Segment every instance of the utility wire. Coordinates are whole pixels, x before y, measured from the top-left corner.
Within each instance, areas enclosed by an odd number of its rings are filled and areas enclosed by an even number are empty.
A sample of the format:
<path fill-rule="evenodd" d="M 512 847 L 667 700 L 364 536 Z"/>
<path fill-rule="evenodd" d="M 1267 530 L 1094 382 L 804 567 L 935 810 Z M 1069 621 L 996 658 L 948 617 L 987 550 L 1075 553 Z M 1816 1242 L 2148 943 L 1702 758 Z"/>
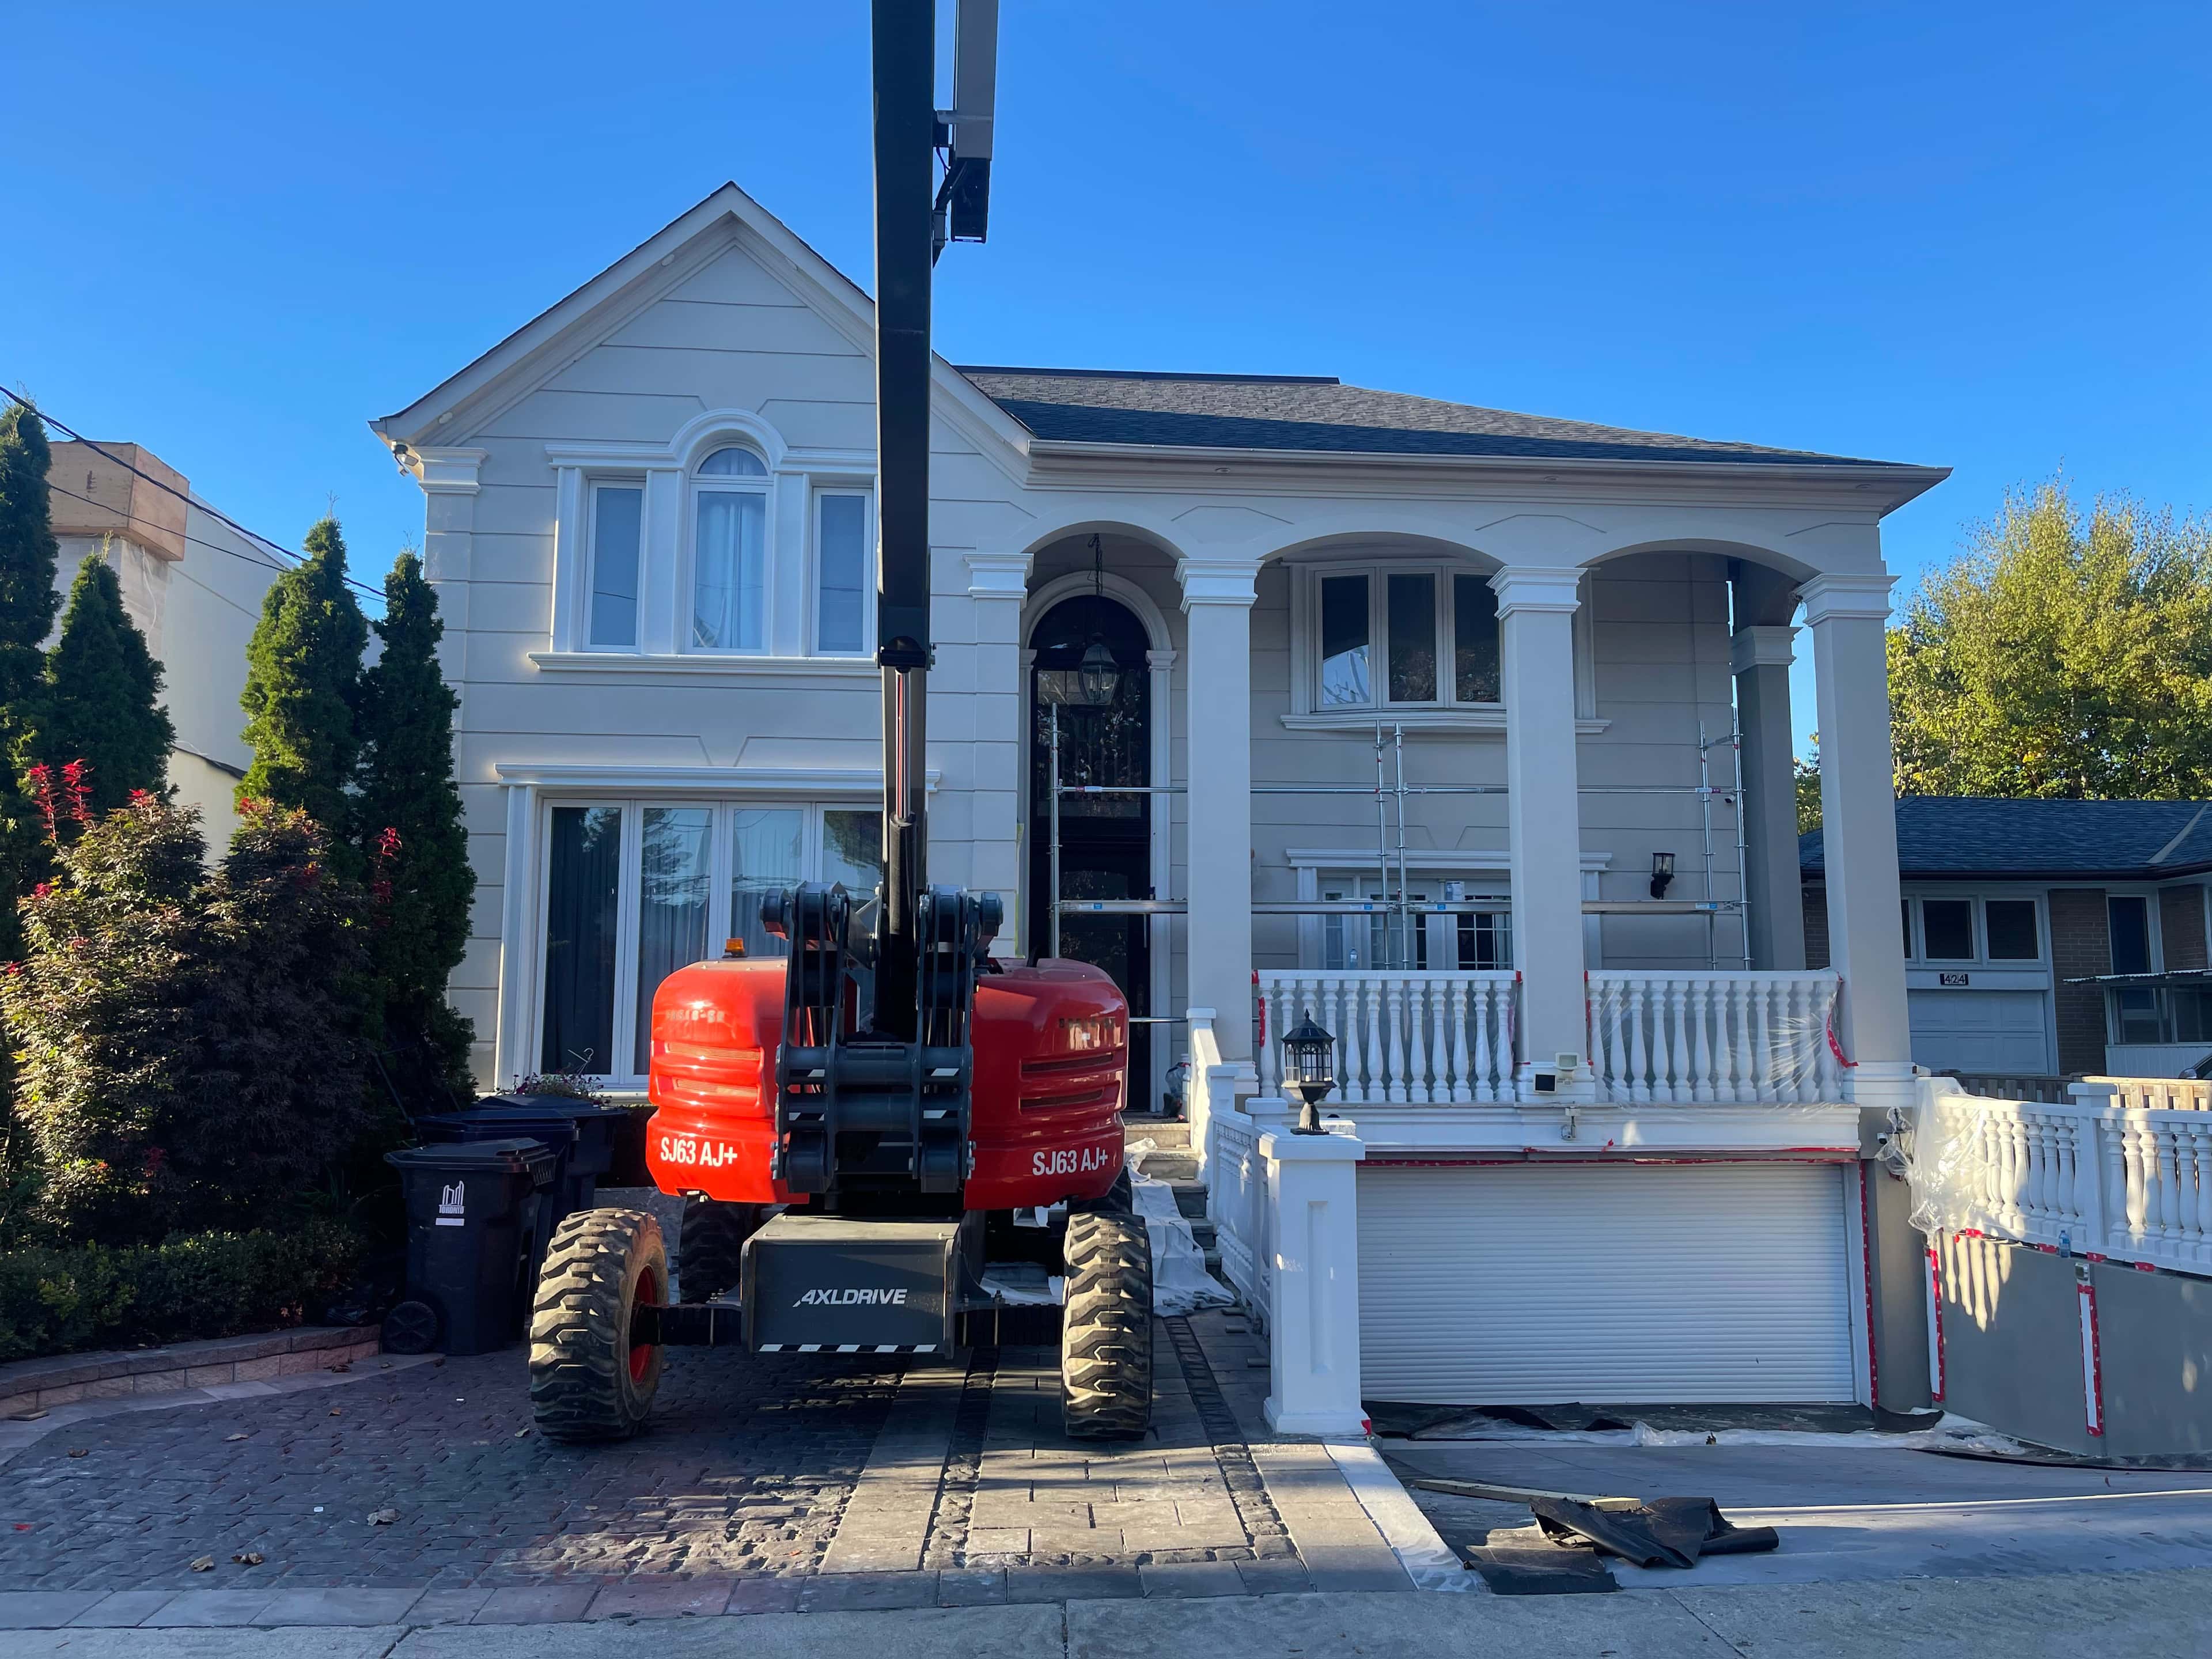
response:
<path fill-rule="evenodd" d="M 41 420 L 127 471 L 200 510 L 260 546 L 301 564 L 306 556 L 246 526 L 212 507 L 139 468 L 76 430 L 15 392 L 0 386 L 0 393 Z M 385 597 L 381 590 L 349 576 L 343 578 L 346 585 L 380 600 Z M 108 506 L 55 485 L 59 492 L 94 506 Z M 234 550 L 225 549 L 188 535 L 184 538 L 215 550 L 235 553 Z"/>
<path fill-rule="evenodd" d="M 277 573 L 297 567 L 285 565 L 273 559 L 258 558 L 252 554 L 194 537 L 186 532 L 181 532 L 183 539 L 193 544 L 230 556 Z M 49 488 L 57 493 L 94 507 L 109 507 L 109 504 L 101 502 L 49 481 Z"/>

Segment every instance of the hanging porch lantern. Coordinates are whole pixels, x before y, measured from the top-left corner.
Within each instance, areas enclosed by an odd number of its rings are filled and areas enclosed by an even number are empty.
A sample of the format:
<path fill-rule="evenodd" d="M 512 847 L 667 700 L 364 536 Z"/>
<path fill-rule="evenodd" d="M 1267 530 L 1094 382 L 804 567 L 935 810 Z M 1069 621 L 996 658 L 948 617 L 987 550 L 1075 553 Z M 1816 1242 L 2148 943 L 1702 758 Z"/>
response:
<path fill-rule="evenodd" d="M 1094 634 L 1080 660 L 1077 677 L 1082 705 L 1093 708 L 1110 707 L 1116 699 L 1121 673 L 1108 645 L 1101 635 Z"/>
<path fill-rule="evenodd" d="M 1334 1036 L 1314 1021 L 1310 1010 L 1283 1037 L 1283 1093 L 1301 1103 L 1301 1116 L 1293 1132 L 1303 1134 L 1325 1134 L 1319 1115 L 1319 1105 L 1337 1085 L 1333 1072 Z"/>

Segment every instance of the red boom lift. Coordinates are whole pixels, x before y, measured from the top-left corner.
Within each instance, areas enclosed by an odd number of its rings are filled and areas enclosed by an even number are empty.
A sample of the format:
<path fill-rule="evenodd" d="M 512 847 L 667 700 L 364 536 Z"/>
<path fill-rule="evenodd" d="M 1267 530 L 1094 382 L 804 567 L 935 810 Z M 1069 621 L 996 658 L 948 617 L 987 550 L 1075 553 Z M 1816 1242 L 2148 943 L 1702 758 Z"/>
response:
<path fill-rule="evenodd" d="M 788 945 L 786 959 L 702 961 L 665 979 L 653 1006 L 648 1163 L 659 1189 L 686 1198 L 679 1255 L 685 1302 L 673 1303 L 659 1224 L 643 1211 L 603 1207 L 571 1215 L 555 1235 L 539 1279 L 530 1333 L 531 1399 L 542 1432 L 568 1442 L 623 1438 L 647 1420 L 668 1346 L 741 1343 L 755 1352 L 957 1353 L 979 1343 L 1059 1341 L 1067 1429 L 1085 1437 L 1136 1437 L 1150 1423 L 1152 1252 L 1124 1169 L 1121 1113 L 1126 1087 L 1127 1004 L 1104 972 L 1069 960 L 1002 965 L 988 953 L 1001 918 L 998 896 L 929 887 L 925 878 L 925 706 L 929 665 L 927 509 L 931 268 L 946 240 L 982 239 L 987 218 L 997 0 L 959 0 L 953 112 L 934 109 L 934 0 L 873 0 L 878 458 L 878 652 L 884 708 L 884 882 L 872 896 L 809 884 L 764 902 L 763 926 Z M 1058 1303 L 1005 1295 L 1012 1262 L 1060 1284 Z"/>

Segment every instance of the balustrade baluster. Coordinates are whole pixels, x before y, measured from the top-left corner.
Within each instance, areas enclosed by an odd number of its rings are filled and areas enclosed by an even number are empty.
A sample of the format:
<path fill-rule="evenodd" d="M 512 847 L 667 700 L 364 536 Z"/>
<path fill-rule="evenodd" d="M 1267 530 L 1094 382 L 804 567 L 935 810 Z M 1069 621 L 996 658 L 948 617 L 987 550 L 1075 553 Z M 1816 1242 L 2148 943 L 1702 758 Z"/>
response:
<path fill-rule="evenodd" d="M 2192 1258 L 2200 1264 L 2212 1261 L 2212 1123 L 2191 1123 L 2189 1134 L 2192 1155 L 2192 1191 L 2194 1199 L 2194 1231 L 2191 1241 Z"/>
<path fill-rule="evenodd" d="M 1471 1079 L 1468 1023 L 1481 1005 L 1475 1000 L 1481 988 L 1480 983 L 1459 978 L 1452 982 L 1450 1005 L 1452 1018 L 1452 1086 L 1450 1098 L 1455 1103 L 1467 1103 L 1477 1098 L 1477 1080 Z"/>
<path fill-rule="evenodd" d="M 1499 1097 L 1494 1073 L 1492 1036 L 1492 1014 L 1498 988 L 1494 981 L 1477 981 L 1469 988 L 1468 1014 L 1474 1025 L 1473 1098 L 1483 1102 L 1495 1102 Z"/>
<path fill-rule="evenodd" d="M 1692 1101 L 1693 1093 L 1687 1006 L 1687 986 L 1684 981 L 1671 979 L 1668 981 L 1667 999 L 1671 1021 L 1669 1048 L 1669 1087 L 1667 1099 L 1679 1103 Z"/>
<path fill-rule="evenodd" d="M 1650 980 L 1620 981 L 1620 989 L 1626 1012 L 1630 1043 L 1629 1097 L 1633 1103 L 1650 1103 L 1654 1098 L 1649 1079 L 1652 1054 L 1657 1045 L 1648 1042 L 1646 1027 L 1651 987 Z"/>
<path fill-rule="evenodd" d="M 1404 981 L 1403 1004 L 1407 1036 L 1407 1091 L 1408 1100 L 1415 1103 L 1429 1103 L 1431 1099 L 1427 1075 L 1426 1036 L 1428 981 L 1416 974 L 1409 974 Z"/>
<path fill-rule="evenodd" d="M 1384 1036 L 1385 997 L 1382 982 L 1373 982 L 1363 987 L 1362 997 L 1367 1024 L 1367 1057 L 1370 1078 L 1370 1098 L 1380 1102 L 1389 1099 L 1389 1060 Z"/>
<path fill-rule="evenodd" d="M 1712 982 L 1693 978 L 1684 982 L 1686 1012 L 1690 1025 L 1692 1075 L 1689 1098 L 1698 1103 L 1711 1103 L 1717 1097 L 1714 1084 L 1713 1045 L 1709 1034 L 1712 1018 Z"/>

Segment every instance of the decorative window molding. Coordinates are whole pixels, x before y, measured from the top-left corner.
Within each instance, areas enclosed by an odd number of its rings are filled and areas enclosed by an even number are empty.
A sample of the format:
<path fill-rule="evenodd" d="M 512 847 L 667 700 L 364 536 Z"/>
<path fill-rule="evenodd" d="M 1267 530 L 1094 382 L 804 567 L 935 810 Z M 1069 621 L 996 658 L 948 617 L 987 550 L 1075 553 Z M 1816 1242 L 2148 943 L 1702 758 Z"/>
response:
<path fill-rule="evenodd" d="M 826 496 L 864 497 L 861 651 L 843 655 L 846 663 L 866 657 L 872 646 L 874 457 L 867 452 L 788 446 L 773 426 L 750 410 L 717 410 L 693 417 L 666 442 L 550 442 L 544 450 L 556 483 L 553 623 L 548 649 L 531 658 L 544 671 L 580 670 L 584 656 L 652 664 L 657 672 L 674 663 L 789 662 L 822 656 L 818 501 Z M 635 629 L 629 644 L 618 643 L 621 629 L 594 627 L 596 504 L 602 491 L 640 491 Z M 706 534 L 727 539 L 732 562 L 708 597 L 730 601 L 704 641 L 699 632 L 702 568 L 702 510 L 714 518 Z M 733 450 L 750 457 L 758 468 L 714 461 L 718 453 Z M 744 556 L 750 539 L 758 542 L 757 567 L 748 571 Z"/>

